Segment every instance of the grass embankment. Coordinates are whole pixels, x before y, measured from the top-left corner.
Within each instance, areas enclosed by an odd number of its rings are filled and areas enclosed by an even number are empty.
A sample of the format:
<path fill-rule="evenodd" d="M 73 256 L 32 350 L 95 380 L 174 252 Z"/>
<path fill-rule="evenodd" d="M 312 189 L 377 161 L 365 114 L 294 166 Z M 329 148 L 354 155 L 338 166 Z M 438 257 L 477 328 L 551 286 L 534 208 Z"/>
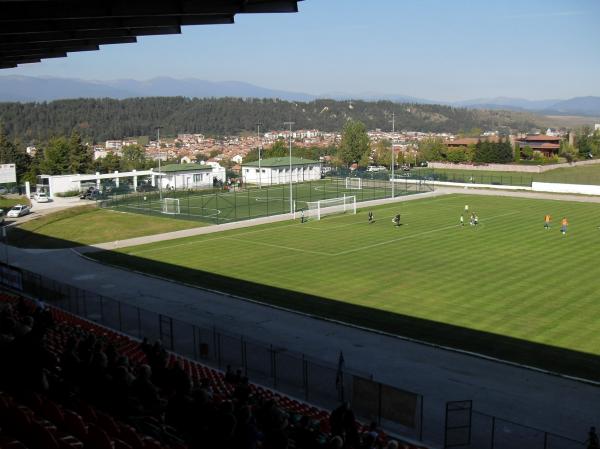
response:
<path fill-rule="evenodd" d="M 31 204 L 30 200 L 26 197 L 25 196 L 14 198 L 8 198 L 1 196 L 0 197 L 0 209 L 2 209 L 6 212 L 15 205 L 20 204 L 27 204 L 27 205 Z"/>
<path fill-rule="evenodd" d="M 128 248 L 93 255 L 99 260 L 188 283 L 232 293 L 277 305 L 407 336 L 590 378 L 600 378 L 600 336 L 597 319 L 600 314 L 600 302 L 597 297 L 600 267 L 597 261 L 597 249 L 600 242 L 600 209 L 594 204 L 498 197 L 478 197 L 457 195 L 372 208 L 377 222 L 368 224 L 364 210 L 355 215 L 338 215 L 305 224 L 286 222 Z M 465 203 L 480 216 L 479 226 L 458 226 Z M 559 231 L 559 220 L 566 215 L 571 223 L 568 234 L 563 237 Z M 543 228 L 543 216 L 548 213 L 555 218 L 551 231 Z M 390 219 L 400 211 L 404 225 L 395 228 Z"/>
<path fill-rule="evenodd" d="M 490 184 L 495 183 L 507 185 L 515 185 L 530 186 L 532 181 L 539 182 L 545 182 L 575 184 L 585 184 L 596 185 L 600 184 L 600 164 L 560 168 L 541 173 L 508 172 L 476 170 L 466 170 L 458 168 L 456 169 L 423 169 L 423 176 L 426 173 L 433 173 L 437 175 L 445 175 L 448 181 L 484 183 Z"/>
<path fill-rule="evenodd" d="M 31 248 L 62 248 L 107 242 L 186 229 L 201 226 L 200 223 L 161 217 L 145 216 L 96 208 L 92 206 L 80 206 L 52 213 L 33 220 L 28 221 L 12 229 L 9 233 L 9 243 L 16 246 Z"/>

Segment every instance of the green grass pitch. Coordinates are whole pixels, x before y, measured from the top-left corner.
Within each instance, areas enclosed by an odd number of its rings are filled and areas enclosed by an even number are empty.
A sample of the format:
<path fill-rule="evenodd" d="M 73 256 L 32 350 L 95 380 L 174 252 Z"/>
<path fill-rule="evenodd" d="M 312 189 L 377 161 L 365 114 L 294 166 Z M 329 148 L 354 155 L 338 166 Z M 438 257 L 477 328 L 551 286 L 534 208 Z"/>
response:
<path fill-rule="evenodd" d="M 282 214 L 290 212 L 289 190 L 288 184 L 269 186 L 259 189 L 254 186 L 240 191 L 205 193 L 201 191 L 163 191 L 163 198 L 178 198 L 180 211 L 174 218 L 188 219 L 217 224 L 266 216 Z M 373 200 L 391 197 L 391 184 L 385 181 L 365 180 L 362 189 L 346 189 L 345 178 L 327 178 L 329 179 L 293 184 L 293 199 L 296 210 L 306 208 L 308 202 L 354 195 L 357 202 Z M 163 206 L 156 193 L 134 193 L 105 202 L 103 206 L 126 212 L 165 216 L 162 212 Z M 433 190 L 431 183 L 411 183 L 406 180 L 402 182 L 396 182 L 394 196 L 399 196 Z"/>
<path fill-rule="evenodd" d="M 595 364 L 600 353 L 600 314 L 598 249 L 600 245 L 600 208 L 599 204 L 486 196 L 450 195 L 361 209 L 358 214 L 335 215 L 302 224 L 290 221 L 123 249 L 119 252 L 104 252 L 93 256 L 100 260 L 194 284 L 226 291 L 277 305 L 395 333 L 584 376 L 595 376 L 588 368 Z M 479 226 L 458 225 L 466 203 L 479 217 Z M 561 235 L 559 222 L 564 215 L 570 223 L 566 237 Z M 544 230 L 543 217 L 549 213 L 553 219 L 551 230 Z M 396 228 L 391 221 L 396 212 L 401 214 L 403 224 Z M 375 224 L 366 222 L 369 209 L 375 213 Z"/>

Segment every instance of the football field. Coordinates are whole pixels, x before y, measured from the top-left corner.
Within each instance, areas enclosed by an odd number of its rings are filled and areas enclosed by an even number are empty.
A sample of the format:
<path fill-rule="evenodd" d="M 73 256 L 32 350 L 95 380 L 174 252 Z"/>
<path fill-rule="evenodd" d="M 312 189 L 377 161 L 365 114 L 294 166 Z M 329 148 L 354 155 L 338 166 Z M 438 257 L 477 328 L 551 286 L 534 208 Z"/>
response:
<path fill-rule="evenodd" d="M 286 213 L 290 213 L 290 191 L 287 184 L 264 186 L 261 190 L 256 186 L 230 191 L 208 191 L 180 190 L 176 191 L 166 190 L 162 192 L 162 201 L 156 192 L 146 193 L 135 193 L 111 198 L 101 203 L 103 207 L 125 212 L 165 217 L 164 210 L 164 200 L 169 201 L 170 207 L 174 211 L 173 218 L 198 221 L 218 224 Z M 363 180 L 361 189 L 354 189 L 347 186 L 345 178 L 328 178 L 321 180 L 294 183 L 292 187 L 292 203 L 295 210 L 307 209 L 308 202 L 352 196 L 359 202 L 388 198 L 392 195 L 391 182 L 379 180 Z M 396 181 L 394 196 L 407 195 L 434 190 L 430 182 L 410 182 L 405 179 Z"/>
<path fill-rule="evenodd" d="M 600 356 L 600 314 L 598 250 L 600 246 L 600 206 L 595 204 L 487 196 L 450 195 L 358 210 L 358 214 L 331 215 L 320 221 L 289 221 L 134 247 L 93 255 L 99 260 L 309 313 L 398 334 L 549 368 L 586 375 L 570 369 Z M 466 215 L 464 227 L 458 223 L 466 205 L 480 217 L 478 226 L 471 226 Z M 559 232 L 560 220 L 566 216 L 570 224 L 565 237 Z M 545 231 L 543 220 L 545 213 L 553 217 L 551 229 Z M 402 226 L 395 227 L 391 218 L 400 213 Z M 368 224 L 367 213 L 372 210 L 376 221 Z"/>

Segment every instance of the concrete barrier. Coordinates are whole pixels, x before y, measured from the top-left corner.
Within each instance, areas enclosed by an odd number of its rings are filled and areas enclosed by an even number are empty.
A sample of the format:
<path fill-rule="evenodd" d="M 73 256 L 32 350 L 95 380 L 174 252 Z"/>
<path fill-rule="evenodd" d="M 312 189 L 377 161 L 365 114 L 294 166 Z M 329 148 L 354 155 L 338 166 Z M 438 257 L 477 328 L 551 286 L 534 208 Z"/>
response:
<path fill-rule="evenodd" d="M 555 183 L 533 182 L 531 190 L 541 192 L 564 193 L 578 194 L 591 195 L 600 195 L 600 185 L 569 184 Z"/>

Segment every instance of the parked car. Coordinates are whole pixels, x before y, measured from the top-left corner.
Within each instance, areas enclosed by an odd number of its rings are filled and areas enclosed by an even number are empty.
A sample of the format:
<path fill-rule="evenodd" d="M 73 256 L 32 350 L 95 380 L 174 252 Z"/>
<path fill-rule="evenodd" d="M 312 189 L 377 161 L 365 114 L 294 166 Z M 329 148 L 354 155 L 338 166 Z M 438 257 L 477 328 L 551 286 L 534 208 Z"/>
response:
<path fill-rule="evenodd" d="M 95 198 L 91 198 L 94 196 L 98 196 L 100 192 L 99 191 L 96 187 L 92 186 L 89 186 L 87 190 L 83 191 L 81 195 L 80 194 L 80 199 L 97 199 Z"/>
<path fill-rule="evenodd" d="M 34 200 L 39 203 L 42 203 L 49 202 L 49 199 L 45 192 L 37 192 L 34 197 Z"/>
<path fill-rule="evenodd" d="M 16 205 L 11 208 L 7 214 L 7 217 L 13 218 L 17 218 L 28 214 L 31 212 L 31 207 L 27 205 Z"/>

